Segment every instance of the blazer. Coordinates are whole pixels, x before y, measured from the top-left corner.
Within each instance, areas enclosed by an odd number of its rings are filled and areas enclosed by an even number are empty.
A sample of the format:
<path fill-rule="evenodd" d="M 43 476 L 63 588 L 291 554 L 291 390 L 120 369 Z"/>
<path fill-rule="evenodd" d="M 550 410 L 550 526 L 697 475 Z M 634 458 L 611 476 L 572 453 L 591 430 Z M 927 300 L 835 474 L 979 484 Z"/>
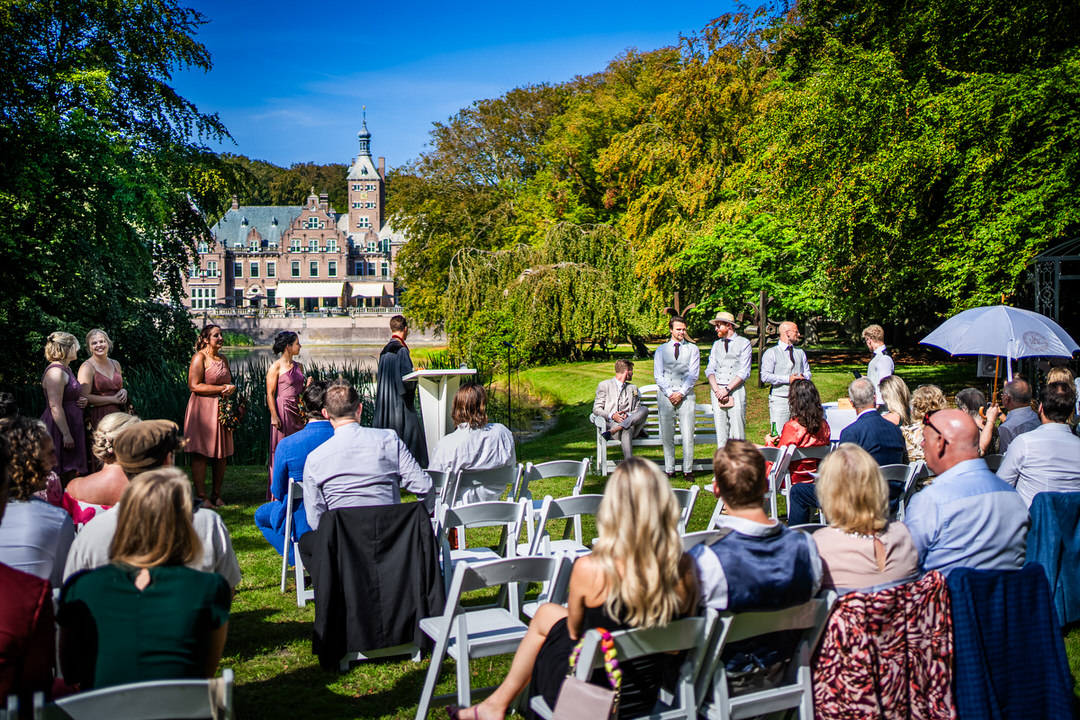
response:
<path fill-rule="evenodd" d="M 638 387 L 632 383 L 624 383 L 621 395 L 618 386 L 618 380 L 611 378 L 598 383 L 593 408 L 593 414 L 609 420 L 612 414 L 616 412 L 634 413 L 640 405 L 640 393 Z"/>
<path fill-rule="evenodd" d="M 875 410 L 871 409 L 860 414 L 855 421 L 841 432 L 839 439 L 840 443 L 852 442 L 866 450 L 882 466 L 906 462 L 906 445 L 901 429 L 886 420 Z"/>

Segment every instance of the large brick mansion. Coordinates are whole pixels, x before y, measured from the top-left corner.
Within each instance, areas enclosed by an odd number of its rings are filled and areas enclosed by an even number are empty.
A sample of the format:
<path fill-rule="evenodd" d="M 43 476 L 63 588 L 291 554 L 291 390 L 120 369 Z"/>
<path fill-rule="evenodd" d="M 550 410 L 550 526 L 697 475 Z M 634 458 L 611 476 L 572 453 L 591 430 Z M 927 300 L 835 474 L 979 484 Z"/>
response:
<path fill-rule="evenodd" d="M 211 228 L 215 243 L 199 243 L 197 262 L 192 264 L 184 280 L 188 308 L 195 310 L 214 308 L 291 308 L 308 311 L 330 308 L 395 306 L 396 302 L 395 276 L 397 252 L 406 238 L 392 229 L 384 217 L 385 181 L 385 159 L 379 156 L 377 167 L 372 161 L 366 119 L 359 134 L 359 151 L 347 175 L 349 208 L 342 214 L 329 205 L 327 193 L 316 193 L 314 187 L 303 206 L 240 206 L 234 195 L 232 206 Z"/>

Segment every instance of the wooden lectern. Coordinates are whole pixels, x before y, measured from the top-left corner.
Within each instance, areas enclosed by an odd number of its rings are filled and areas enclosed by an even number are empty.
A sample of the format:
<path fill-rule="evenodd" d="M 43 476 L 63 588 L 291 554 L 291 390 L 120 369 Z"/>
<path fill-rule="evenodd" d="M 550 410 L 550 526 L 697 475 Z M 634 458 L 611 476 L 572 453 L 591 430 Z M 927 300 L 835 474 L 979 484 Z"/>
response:
<path fill-rule="evenodd" d="M 418 381 L 418 386 L 427 448 L 429 458 L 433 456 L 436 444 L 449 432 L 453 431 L 455 427 L 451 415 L 453 398 L 460 386 L 462 377 L 476 375 L 476 369 L 461 368 L 457 369 L 418 370 L 403 376 L 402 381 Z"/>

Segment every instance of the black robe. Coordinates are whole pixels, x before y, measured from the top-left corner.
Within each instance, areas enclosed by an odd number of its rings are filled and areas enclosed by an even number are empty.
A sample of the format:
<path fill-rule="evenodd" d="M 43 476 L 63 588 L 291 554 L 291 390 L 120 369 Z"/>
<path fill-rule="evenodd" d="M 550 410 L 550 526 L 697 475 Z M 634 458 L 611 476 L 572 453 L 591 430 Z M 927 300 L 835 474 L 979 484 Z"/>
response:
<path fill-rule="evenodd" d="M 428 459 L 425 435 L 415 403 L 417 381 L 403 381 L 401 377 L 412 372 L 413 368 L 408 349 L 397 338 L 393 338 L 382 350 L 379 357 L 377 380 L 377 390 L 372 427 L 391 429 L 396 431 L 420 466 L 427 469 Z"/>

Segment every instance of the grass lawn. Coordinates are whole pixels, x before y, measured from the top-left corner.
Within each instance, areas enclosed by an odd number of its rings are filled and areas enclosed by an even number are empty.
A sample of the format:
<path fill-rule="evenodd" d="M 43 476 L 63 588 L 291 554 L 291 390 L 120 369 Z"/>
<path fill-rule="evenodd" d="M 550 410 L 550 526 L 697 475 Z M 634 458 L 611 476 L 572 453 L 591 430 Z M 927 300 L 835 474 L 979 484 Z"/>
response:
<path fill-rule="evenodd" d="M 270 548 L 253 523 L 253 514 L 265 494 L 266 470 L 261 466 L 230 466 L 224 491 L 231 504 L 221 511 L 230 531 L 244 576 L 234 601 L 222 667 L 233 667 L 237 678 L 236 701 L 237 717 L 264 720 L 302 716 L 330 718 L 412 718 L 428 665 L 427 657 L 418 665 L 404 659 L 357 664 L 346 674 L 321 670 L 310 649 L 314 607 L 297 608 L 291 575 L 287 593 L 279 593 L 280 556 Z M 597 382 L 612 375 L 612 361 L 565 364 L 525 370 L 515 380 L 515 391 L 519 385 L 558 409 L 555 426 L 546 434 L 519 447 L 521 462 L 595 457 L 594 433 L 587 420 Z M 952 394 L 969 384 L 979 386 L 971 362 L 943 365 L 900 362 L 897 371 L 912 386 L 935 381 Z M 824 400 L 833 400 L 842 395 L 854 369 L 865 369 L 865 362 L 811 355 L 811 364 Z M 766 392 L 751 382 L 748 391 L 748 435 L 758 440 L 768 429 Z M 472 663 L 473 688 L 496 684 L 508 669 L 509 657 L 483 659 Z M 704 529 L 715 504 L 710 493 L 701 493 L 689 530 Z M 1065 640 L 1074 677 L 1080 676 L 1080 632 L 1072 630 Z M 569 494 L 572 481 L 556 479 L 534 487 L 536 496 Z M 453 661 L 446 662 L 436 693 L 454 692 Z M 652 361 L 637 361 L 635 383 L 644 385 L 652 383 Z M 584 491 L 603 492 L 603 479 L 592 475 Z M 709 446 L 696 449 L 697 457 L 708 457 L 714 449 Z M 707 401 L 707 387 L 697 388 L 698 402 Z M 485 544 L 485 536 L 470 536 L 471 544 Z M 661 458 L 658 447 L 649 457 Z M 586 523 L 586 538 L 594 530 Z"/>

